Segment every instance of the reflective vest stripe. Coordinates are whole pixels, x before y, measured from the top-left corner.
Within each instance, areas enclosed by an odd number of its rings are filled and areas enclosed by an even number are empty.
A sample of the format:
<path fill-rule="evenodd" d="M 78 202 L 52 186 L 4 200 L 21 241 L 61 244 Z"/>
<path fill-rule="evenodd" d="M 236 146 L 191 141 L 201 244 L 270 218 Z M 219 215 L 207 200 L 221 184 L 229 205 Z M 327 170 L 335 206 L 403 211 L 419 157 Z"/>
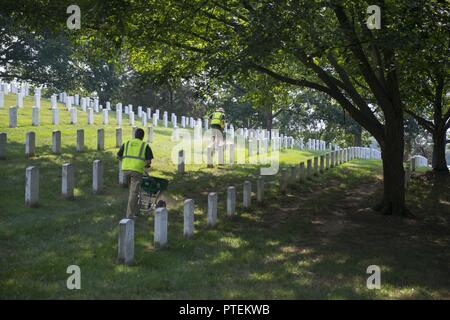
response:
<path fill-rule="evenodd" d="M 139 158 L 144 158 L 142 156 L 144 148 L 146 143 L 144 142 L 143 142 L 140 149 L 139 154 Z"/>
<path fill-rule="evenodd" d="M 128 148 L 129 142 L 128 140 L 125 147 L 125 152 L 124 153 L 126 157 L 128 153 Z"/>
<path fill-rule="evenodd" d="M 132 159 L 144 160 L 145 162 L 145 158 L 141 157 L 131 156 L 124 156 L 123 159 L 127 158 Z"/>

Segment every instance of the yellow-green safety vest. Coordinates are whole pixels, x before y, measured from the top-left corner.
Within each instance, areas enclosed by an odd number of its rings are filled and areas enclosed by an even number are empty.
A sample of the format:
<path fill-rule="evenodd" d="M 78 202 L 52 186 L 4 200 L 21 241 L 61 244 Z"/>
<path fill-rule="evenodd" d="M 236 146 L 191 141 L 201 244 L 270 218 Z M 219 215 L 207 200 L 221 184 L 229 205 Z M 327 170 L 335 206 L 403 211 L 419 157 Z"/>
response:
<path fill-rule="evenodd" d="M 135 138 L 128 141 L 124 146 L 124 151 L 122 159 L 122 171 L 133 171 L 141 173 L 144 173 L 145 161 L 145 152 L 147 145 L 147 143 L 139 139 Z"/>
<path fill-rule="evenodd" d="M 221 112 L 214 112 L 212 116 L 211 123 L 211 125 L 216 124 L 221 126 L 222 128 L 224 125 L 224 121 L 222 119 L 223 113 Z"/>

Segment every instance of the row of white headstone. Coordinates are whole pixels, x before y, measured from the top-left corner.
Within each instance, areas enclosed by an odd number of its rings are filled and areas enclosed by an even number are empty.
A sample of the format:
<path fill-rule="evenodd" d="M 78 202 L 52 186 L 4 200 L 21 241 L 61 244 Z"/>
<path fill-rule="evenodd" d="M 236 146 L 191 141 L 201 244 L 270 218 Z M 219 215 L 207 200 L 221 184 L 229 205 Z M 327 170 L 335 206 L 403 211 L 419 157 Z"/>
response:
<path fill-rule="evenodd" d="M 412 157 L 411 158 L 411 164 L 414 168 L 417 167 L 424 167 L 428 166 L 428 159 L 425 157 L 420 155 L 416 155 Z"/>
<path fill-rule="evenodd" d="M 25 157 L 34 157 L 36 154 L 36 134 L 32 130 L 25 133 Z M 51 149 L 53 154 L 60 154 L 61 152 L 62 138 L 60 130 L 53 130 L 52 135 L 52 142 Z M 85 152 L 85 138 L 84 129 L 77 129 L 76 136 L 76 152 Z M 7 157 L 7 133 L 3 132 L 0 132 L 0 159 L 5 160 Z M 105 130 L 102 128 L 97 129 L 97 144 L 96 151 L 105 151 Z M 121 147 L 123 141 L 122 136 L 122 128 L 116 128 L 116 142 L 115 147 L 117 148 Z M 153 141 L 153 128 L 148 126 L 147 137 L 147 142 L 150 143 Z M 137 128 L 133 127 L 130 133 L 130 137 L 134 137 L 134 133 Z"/>
<path fill-rule="evenodd" d="M 281 194 L 285 194 L 289 185 L 294 184 L 305 179 L 309 179 L 322 173 L 326 170 L 357 158 L 365 158 L 376 155 L 367 148 L 355 147 L 352 147 L 329 152 L 319 157 L 315 157 L 307 160 L 306 167 L 303 161 L 297 166 L 292 166 L 288 168 L 283 168 L 280 172 L 279 189 Z M 134 240 L 135 228 L 133 219 L 122 219 L 119 223 L 118 260 L 120 263 L 131 264 L 134 262 Z M 154 247 L 159 248 L 163 247 L 167 244 L 168 234 L 168 210 L 165 208 L 157 208 L 155 214 L 154 219 Z M 194 233 L 194 214 L 195 208 L 194 199 L 185 199 L 183 209 L 183 234 L 185 238 L 190 238 Z M 215 191 L 208 194 L 207 215 L 207 226 L 214 227 L 218 221 L 218 195 Z M 230 218 L 236 215 L 236 190 L 235 186 L 228 186 L 226 194 L 226 216 Z M 251 207 L 252 197 L 252 185 L 251 181 L 245 181 L 243 185 L 242 200 L 242 206 L 245 210 Z M 263 203 L 264 199 L 264 180 L 261 175 L 256 182 L 256 199 L 258 203 Z"/>
<path fill-rule="evenodd" d="M 110 101 L 106 102 L 106 110 L 100 105 L 98 98 L 82 97 L 78 94 L 70 96 L 65 92 L 51 95 L 52 120 L 52 124 L 56 125 L 59 124 L 57 106 L 57 99 L 66 106 L 71 115 L 70 120 L 71 124 L 77 124 L 77 111 L 73 106 L 81 106 L 82 111 L 87 112 L 87 124 L 94 124 L 94 120 L 93 113 L 103 112 L 103 124 L 109 124 L 109 111 L 111 111 L 111 106 Z M 277 135 L 280 148 L 293 148 L 297 146 L 299 149 L 320 150 L 326 150 L 326 142 L 313 139 L 309 139 L 308 143 L 304 146 L 303 139 L 296 140 L 292 137 L 281 135 Z M 23 96 L 29 94 L 29 85 L 25 83 L 19 87 L 15 83 L 7 84 L 1 83 L 0 88 L 0 107 L 2 100 L 2 92 L 12 92 L 17 94 L 16 103 L 16 107 L 20 108 L 23 107 Z M 152 120 L 155 127 L 157 126 L 160 119 L 160 112 L 158 108 L 152 115 L 152 109 L 147 107 L 145 112 L 142 106 L 138 106 L 137 115 L 141 120 L 142 125 L 146 126 L 148 120 Z M 262 137 L 267 138 L 271 137 L 271 132 L 262 128 L 256 129 L 241 128 L 238 132 L 247 139 L 254 138 L 258 139 Z M 209 119 L 204 119 L 182 116 L 181 119 L 181 127 L 185 129 L 188 125 L 192 128 L 203 126 L 205 130 L 209 128 Z M 39 111 L 41 103 L 41 88 L 35 88 L 35 101 L 32 114 L 32 125 L 39 125 Z M 135 116 L 132 105 L 126 105 L 123 112 L 128 115 L 130 124 L 135 126 Z M 123 109 L 122 103 L 116 104 L 116 117 L 117 125 L 121 126 Z M 17 112 L 10 110 L 10 127 L 17 126 Z M 171 123 L 173 128 L 178 128 L 177 114 L 171 113 Z M 225 124 L 224 133 L 232 132 L 234 134 L 234 129 L 233 125 Z M 164 127 L 168 127 L 168 113 L 164 112 L 162 121 Z"/>
<path fill-rule="evenodd" d="M 82 111 L 87 112 L 87 124 L 94 124 L 94 113 L 103 112 L 103 125 L 109 124 L 109 111 L 111 111 L 111 106 L 110 101 L 106 102 L 106 110 L 100 105 L 97 96 L 92 99 L 89 97 L 80 97 L 77 93 L 73 96 L 69 96 L 64 92 L 59 93 L 59 101 L 65 104 L 67 109 L 70 113 L 70 124 L 77 124 L 77 110 L 73 106 L 81 106 Z M 275 135 L 279 139 L 278 144 L 282 149 L 289 148 L 296 148 L 317 151 L 321 151 L 326 150 L 326 142 L 321 140 L 311 139 L 305 144 L 302 138 L 296 139 L 292 137 L 281 135 Z M 7 91 L 17 93 L 16 107 L 20 108 L 23 107 L 23 95 L 28 95 L 29 88 L 29 84 L 22 84 L 21 88 L 13 84 L 0 84 L 0 89 Z M 147 107 L 145 112 L 142 106 L 138 106 L 137 115 L 141 120 L 142 125 L 146 126 L 148 120 L 153 119 L 153 126 L 157 126 L 160 119 L 160 112 L 158 108 L 152 115 L 152 109 Z M 261 128 L 257 129 L 241 128 L 237 131 L 247 139 L 256 137 L 258 139 L 262 137 L 267 138 L 271 136 L 269 131 Z M 203 125 L 205 130 L 209 128 L 208 119 L 195 119 L 192 117 L 181 116 L 181 127 L 185 129 L 188 125 L 192 128 L 198 127 Z M 35 103 L 32 114 L 32 125 L 39 125 L 39 115 L 41 92 L 41 88 L 35 88 Z M 58 116 L 57 101 L 58 95 L 55 94 L 51 96 L 52 118 L 52 124 L 56 125 L 59 123 Z M 129 122 L 133 127 L 135 124 L 135 116 L 132 105 L 126 105 L 124 112 L 129 118 Z M 121 126 L 123 109 L 122 103 L 116 104 L 116 119 L 117 125 Z M 16 110 L 10 110 L 10 127 L 17 126 L 17 114 Z M 177 114 L 171 113 L 171 123 L 173 128 L 178 128 Z M 168 128 L 168 113 L 164 111 L 163 118 L 163 126 Z M 225 133 L 231 132 L 234 134 L 234 126 L 225 124 Z M 341 147 L 330 144 L 328 150 L 337 150 Z M 0 90 L 0 105 L 1 107 L 2 94 Z"/>
<path fill-rule="evenodd" d="M 30 85 L 26 84 L 21 85 L 0 83 L 0 108 L 4 103 L 4 93 L 12 92 L 17 94 L 16 103 L 16 107 L 10 107 L 10 127 L 17 127 L 17 108 L 23 107 L 23 97 L 29 94 Z M 326 149 L 326 142 L 321 140 L 311 139 L 305 144 L 302 138 L 296 140 L 292 137 L 277 134 L 272 131 L 272 137 L 278 139 L 278 143 L 281 148 L 294 148 L 296 145 L 299 149 L 316 150 L 322 151 Z M 106 102 L 106 109 L 103 109 L 97 98 L 92 99 L 85 97 L 81 99 L 81 106 L 82 110 L 87 112 L 87 124 L 94 124 L 94 112 L 102 112 L 103 116 L 103 124 L 108 126 L 109 122 L 110 102 Z M 66 93 L 60 93 L 59 96 L 60 101 L 66 103 L 66 108 L 70 113 L 70 123 L 75 125 L 78 121 L 77 110 L 73 105 L 80 105 L 80 97 L 78 94 L 74 96 L 67 96 Z M 141 121 L 142 125 L 146 127 L 148 119 L 152 119 L 154 127 L 158 126 L 158 122 L 160 119 L 160 112 L 158 108 L 152 115 L 151 108 L 149 108 L 145 111 L 139 105 L 137 114 Z M 237 132 L 249 140 L 267 138 L 271 136 L 269 131 L 264 129 L 254 129 L 240 128 Z M 32 113 L 32 125 L 37 126 L 40 124 L 39 115 L 40 108 L 41 88 L 35 88 L 35 102 Z M 204 125 L 201 119 L 196 120 L 192 117 L 181 116 L 181 127 L 185 128 L 188 123 L 191 128 L 198 128 L 203 126 L 208 129 L 208 119 L 204 119 Z M 57 94 L 51 95 L 52 119 L 52 124 L 59 125 L 59 110 L 57 107 Z M 131 104 L 125 107 L 125 112 L 129 117 L 129 121 L 130 125 L 135 126 L 134 112 Z M 120 127 L 122 124 L 122 103 L 116 104 L 116 122 Z M 381 159 L 380 151 L 372 148 L 368 148 L 369 152 L 375 153 L 370 158 Z M 417 156 L 417 161 L 418 166 L 427 165 L 428 161 L 425 157 Z M 172 113 L 171 118 L 172 128 L 178 128 L 177 119 L 176 114 Z M 236 134 L 233 125 L 225 127 L 225 133 Z M 164 111 L 163 118 L 163 123 L 164 127 L 168 127 L 168 113 Z M 327 150 L 340 150 L 339 146 L 330 143 Z"/>
<path fill-rule="evenodd" d="M 94 124 L 94 113 L 103 112 L 103 125 L 109 124 L 109 120 L 110 102 L 106 102 L 106 108 L 104 111 L 97 98 L 92 99 L 88 97 L 81 98 L 81 104 L 79 95 L 69 96 L 64 92 L 59 94 L 59 102 L 66 104 L 66 109 L 71 113 L 70 120 L 70 124 L 76 124 L 78 120 L 77 111 L 72 105 L 81 105 L 81 109 L 87 113 L 87 124 Z M 277 135 L 273 138 L 279 139 L 278 143 L 281 148 L 293 148 L 297 145 L 299 149 L 320 150 L 325 150 L 326 142 L 313 139 L 309 139 L 308 143 L 304 146 L 303 139 L 294 140 L 294 138 L 282 135 Z M 145 111 L 139 105 L 137 114 L 140 119 L 143 126 L 147 126 L 147 120 L 152 119 L 154 127 L 158 126 L 158 122 L 160 119 L 160 112 L 158 108 L 152 115 L 151 108 L 149 108 Z M 10 92 L 17 93 L 16 107 L 20 108 L 23 107 L 23 94 L 28 95 L 29 85 L 27 84 L 22 85 L 22 89 L 15 85 L 2 84 L 2 88 L 5 92 L 9 92 L 9 88 L 13 88 Z M 271 136 L 269 131 L 261 128 L 257 129 L 240 128 L 238 132 L 247 139 L 255 138 L 260 139 L 261 137 L 268 138 Z M 181 116 L 181 127 L 185 128 L 189 125 L 192 129 L 203 125 L 205 130 L 209 128 L 208 119 L 195 119 L 192 117 Z M 39 113 L 41 92 L 40 88 L 35 88 L 35 103 L 32 114 L 32 125 L 39 125 Z M 52 121 L 52 125 L 59 125 L 59 118 L 57 106 L 57 94 L 51 95 Z M 129 117 L 129 121 L 132 126 L 136 124 L 132 105 L 127 105 L 124 111 Z M 116 117 L 117 125 L 122 126 L 122 103 L 116 104 Z M 17 127 L 17 110 L 10 109 L 10 127 Z M 178 128 L 177 115 L 172 112 L 171 117 L 172 128 Z M 225 124 L 224 134 L 231 132 L 234 136 L 234 129 L 233 125 Z M 163 126 L 168 128 L 168 113 L 164 111 L 163 118 Z M 2 100 L 2 91 L 0 91 L 0 107 Z"/>
<path fill-rule="evenodd" d="M 329 152 L 320 156 L 317 156 L 312 159 L 307 160 L 306 167 L 306 177 L 317 175 L 327 169 L 357 158 L 369 159 L 373 155 L 368 148 L 356 147 L 351 147 L 343 149 Z M 26 202 L 27 206 L 34 206 L 38 204 L 39 194 L 39 173 L 38 168 L 33 166 L 26 169 L 26 175 L 27 179 L 26 188 Z M 95 160 L 93 163 L 93 192 L 97 193 L 101 191 L 103 187 L 103 168 L 101 160 Z M 71 198 L 73 195 L 73 190 L 75 184 L 73 181 L 73 169 L 71 164 L 65 164 L 63 167 L 63 180 L 62 185 L 69 185 L 72 189 L 66 192 L 63 186 L 63 196 Z M 52 137 L 52 151 L 55 153 L 61 153 L 61 131 L 54 131 Z M 305 163 L 301 162 L 298 166 L 291 166 L 291 175 L 295 175 L 294 179 L 298 179 L 298 175 L 302 176 L 305 171 Z M 79 129 L 77 133 L 77 138 L 79 142 L 76 149 L 80 152 L 84 150 L 84 134 L 83 129 Z M 35 140 L 35 134 L 32 132 L 27 134 L 27 144 L 30 155 L 33 151 L 34 143 L 29 143 L 30 140 Z M 98 135 L 99 139 L 98 150 L 104 150 L 104 133 L 103 129 L 98 129 Z M 121 165 L 119 162 L 119 182 L 122 186 L 126 183 L 121 169 Z M 287 169 L 285 168 L 281 170 L 282 179 Z M 4 136 L 3 132 L 0 136 L 0 141 L 2 141 Z M 279 185 L 282 186 L 289 180 L 286 180 Z M 182 151 L 179 156 L 182 160 L 183 155 Z M 68 170 L 70 170 L 69 174 L 64 173 Z"/>

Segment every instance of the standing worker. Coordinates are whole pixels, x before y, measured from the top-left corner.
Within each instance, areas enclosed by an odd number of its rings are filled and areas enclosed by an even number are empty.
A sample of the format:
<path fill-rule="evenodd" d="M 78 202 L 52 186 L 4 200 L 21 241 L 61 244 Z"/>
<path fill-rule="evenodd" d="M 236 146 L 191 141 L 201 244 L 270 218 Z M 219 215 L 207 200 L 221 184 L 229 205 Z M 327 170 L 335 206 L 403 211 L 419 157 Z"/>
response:
<path fill-rule="evenodd" d="M 139 215 L 138 198 L 140 183 L 145 172 L 145 168 L 150 168 L 151 162 L 153 158 L 153 154 L 149 145 L 145 142 L 143 140 L 145 133 L 143 129 L 139 128 L 135 132 L 135 137 L 122 145 L 117 155 L 118 159 L 122 161 L 122 170 L 129 187 L 129 196 L 126 217 L 131 219 Z"/>
<path fill-rule="evenodd" d="M 221 108 L 217 108 L 215 112 L 214 111 L 210 117 L 209 116 L 211 123 L 211 129 L 213 129 L 213 143 L 215 142 L 218 144 L 222 142 L 223 138 L 223 133 L 225 125 L 225 113 L 224 109 L 220 107 Z M 220 131 L 220 136 L 219 134 Z"/>

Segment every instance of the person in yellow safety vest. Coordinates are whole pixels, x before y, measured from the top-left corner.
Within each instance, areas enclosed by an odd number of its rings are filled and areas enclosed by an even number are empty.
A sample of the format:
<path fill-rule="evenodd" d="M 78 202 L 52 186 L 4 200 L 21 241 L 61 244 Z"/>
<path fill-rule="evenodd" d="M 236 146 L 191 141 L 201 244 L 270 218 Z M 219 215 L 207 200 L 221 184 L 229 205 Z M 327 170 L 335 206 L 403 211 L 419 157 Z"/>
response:
<path fill-rule="evenodd" d="M 145 142 L 143 140 L 145 133 L 143 129 L 139 128 L 135 132 L 135 138 L 132 139 L 123 144 L 117 154 L 118 159 L 122 161 L 122 170 L 129 187 L 129 196 L 126 217 L 131 219 L 139 215 L 138 200 L 138 196 L 140 183 L 145 170 L 145 169 L 150 167 L 153 156 L 150 146 Z"/>
<path fill-rule="evenodd" d="M 211 127 L 212 129 L 216 129 L 222 132 L 223 132 L 225 124 L 225 113 L 223 108 L 218 108 L 215 112 L 214 111 L 210 117 L 209 116 L 211 123 Z"/>
<path fill-rule="evenodd" d="M 222 108 L 218 108 L 215 112 L 214 111 L 210 117 L 209 116 L 211 123 L 211 129 L 213 130 L 212 135 L 212 142 L 217 145 L 221 144 L 223 140 L 223 132 L 225 125 L 225 116 L 224 109 Z"/>

